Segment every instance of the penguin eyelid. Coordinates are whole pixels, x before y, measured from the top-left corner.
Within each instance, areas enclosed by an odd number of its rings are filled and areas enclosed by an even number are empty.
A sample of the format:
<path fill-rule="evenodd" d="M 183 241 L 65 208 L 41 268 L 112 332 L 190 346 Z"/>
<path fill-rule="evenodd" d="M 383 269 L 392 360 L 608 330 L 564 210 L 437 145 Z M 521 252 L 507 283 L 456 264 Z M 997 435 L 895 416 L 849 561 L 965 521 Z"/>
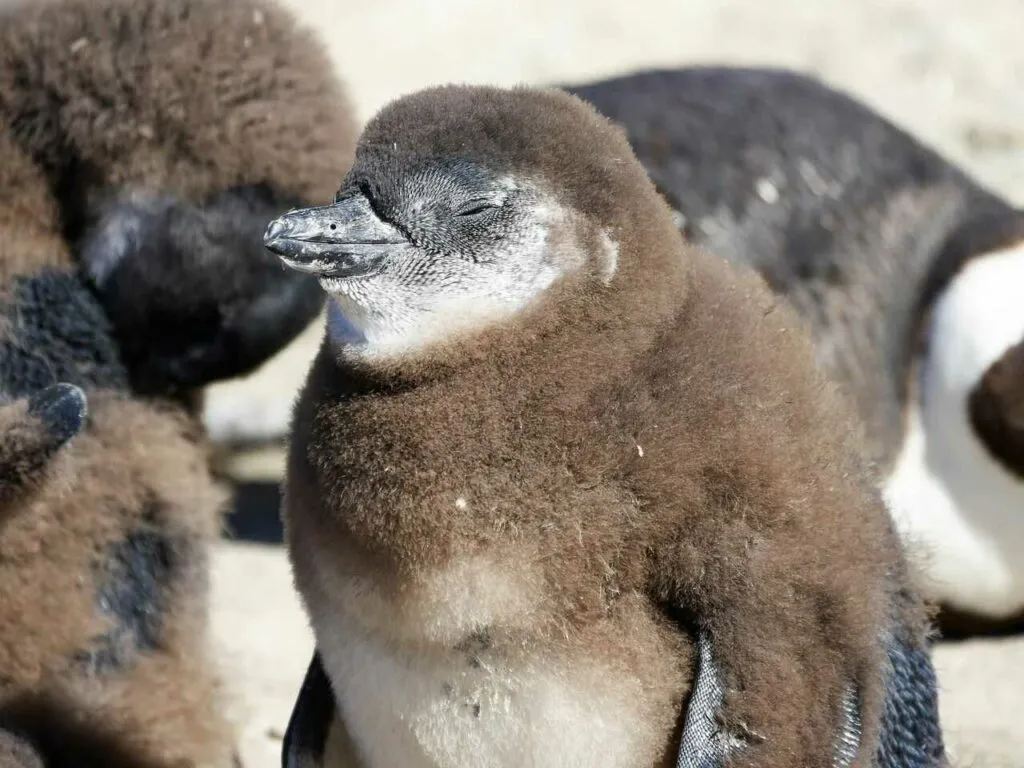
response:
<path fill-rule="evenodd" d="M 501 207 L 503 201 L 496 201 L 492 199 L 477 199 L 469 201 L 454 211 L 454 215 L 458 217 L 474 217 L 499 208 Z"/>

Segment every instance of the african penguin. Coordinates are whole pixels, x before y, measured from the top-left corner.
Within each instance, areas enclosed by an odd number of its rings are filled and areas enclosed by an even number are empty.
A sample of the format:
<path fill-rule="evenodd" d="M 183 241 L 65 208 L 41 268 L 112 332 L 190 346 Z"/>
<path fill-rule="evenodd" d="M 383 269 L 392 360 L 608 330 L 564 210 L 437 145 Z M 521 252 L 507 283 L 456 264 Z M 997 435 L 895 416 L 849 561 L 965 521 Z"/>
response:
<path fill-rule="evenodd" d="M 818 361 L 852 394 L 902 537 L 926 564 L 928 596 L 958 610 L 997 619 L 1024 612 L 1024 453 L 1019 448 L 1024 433 L 1014 403 L 1024 397 L 1024 309 L 1015 289 L 1024 279 L 1024 214 L 867 107 L 814 79 L 782 70 L 695 66 L 680 70 L 652 71 L 568 88 L 624 127 L 635 152 L 678 215 L 685 236 L 735 263 L 753 266 L 809 320 L 816 340 Z"/>
<path fill-rule="evenodd" d="M 286 745 L 285 764 L 345 763 L 345 741 L 363 766 L 670 766 L 694 734 L 683 726 L 686 703 L 699 693 L 715 725 L 699 765 L 870 766 L 890 735 L 895 644 L 907 648 L 927 678 L 926 621 L 908 585 L 899 543 L 864 460 L 844 403 L 814 366 L 811 343 L 795 313 L 772 296 L 758 276 L 687 245 L 621 131 L 578 99 L 559 91 L 446 86 L 403 97 L 382 110 L 366 127 L 334 204 L 284 214 L 267 228 L 266 244 L 296 270 L 317 275 L 329 298 L 326 336 L 296 408 L 284 500 L 288 552 L 318 648 Z M 917 689 L 927 724 L 898 731 L 924 766 L 942 764 L 933 682 Z M 334 698 L 341 725 L 329 722 Z"/>

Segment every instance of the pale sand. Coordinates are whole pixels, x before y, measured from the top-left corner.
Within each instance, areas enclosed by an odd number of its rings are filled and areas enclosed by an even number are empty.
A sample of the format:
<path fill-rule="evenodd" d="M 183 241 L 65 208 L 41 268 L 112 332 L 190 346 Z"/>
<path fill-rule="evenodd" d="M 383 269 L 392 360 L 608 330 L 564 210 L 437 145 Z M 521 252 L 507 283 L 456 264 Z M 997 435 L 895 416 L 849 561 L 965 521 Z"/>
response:
<path fill-rule="evenodd" d="M 645 67 L 705 63 L 778 64 L 813 72 L 849 90 L 1016 201 L 1024 202 L 1024 4 L 1021 0 L 862 0 L 840 3 L 793 0 L 758 3 L 735 0 L 660 0 L 626 3 L 616 0 L 523 0 L 511 4 L 470 0 L 369 0 L 360 5 L 340 0 L 289 0 L 304 19 L 319 25 L 362 118 L 396 95 L 437 82 L 575 82 Z M 225 660 L 247 768 L 278 766 L 281 736 L 313 644 L 293 588 L 284 555 L 279 548 L 224 543 L 216 554 L 214 580 L 214 631 Z M 947 737 L 958 765 L 997 768 L 1024 765 L 1024 638 L 943 646 L 936 651 Z M 218 388 L 220 396 L 243 397 L 258 410 L 290 401 L 317 340 L 315 332 L 283 359 L 248 381 Z M 274 476 L 280 472 L 280 458 L 263 456 L 255 463 L 236 462 L 239 474 Z"/>

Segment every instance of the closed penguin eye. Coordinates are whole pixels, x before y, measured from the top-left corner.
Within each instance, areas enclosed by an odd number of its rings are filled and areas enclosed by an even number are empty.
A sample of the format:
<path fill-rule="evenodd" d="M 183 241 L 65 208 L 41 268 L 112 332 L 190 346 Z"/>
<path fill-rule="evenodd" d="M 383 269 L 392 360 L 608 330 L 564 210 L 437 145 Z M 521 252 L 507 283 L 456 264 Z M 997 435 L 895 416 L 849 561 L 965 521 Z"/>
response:
<path fill-rule="evenodd" d="M 489 200 L 474 200 L 467 203 L 455 211 L 455 215 L 459 217 L 470 217 L 477 216 L 495 209 L 500 206 L 494 202 Z"/>

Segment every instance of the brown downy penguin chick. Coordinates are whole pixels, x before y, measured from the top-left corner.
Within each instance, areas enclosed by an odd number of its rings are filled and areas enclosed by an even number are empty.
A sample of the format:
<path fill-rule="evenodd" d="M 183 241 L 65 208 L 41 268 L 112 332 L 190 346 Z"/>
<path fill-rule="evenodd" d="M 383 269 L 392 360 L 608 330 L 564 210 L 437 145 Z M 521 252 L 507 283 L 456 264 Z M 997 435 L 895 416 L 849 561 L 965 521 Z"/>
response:
<path fill-rule="evenodd" d="M 0 163 L 11 163 L 35 187 L 20 191 L 31 223 L 59 242 L 49 250 L 40 247 L 10 263 L 13 272 L 24 274 L 44 264 L 70 264 L 59 243 L 71 243 L 101 290 L 119 292 L 133 287 L 111 276 L 118 261 L 141 249 L 158 265 L 161 250 L 178 251 L 204 268 L 211 259 L 225 261 L 212 283 L 150 281 L 164 290 L 161 304 L 146 296 L 146 336 L 129 307 L 112 318 L 137 391 L 163 392 L 171 380 L 181 389 L 250 372 L 293 338 L 322 310 L 322 295 L 312 278 L 284 271 L 262 248 L 262 233 L 271 218 L 295 206 L 327 201 L 336 185 L 336 168 L 350 163 L 356 134 L 349 106 L 321 43 L 271 0 L 48 0 L 4 8 L 0 33 Z M 173 359 L 153 355 L 152 333 L 179 344 Z M 193 301 L 214 311 L 206 315 L 181 311 Z M 199 348 L 183 346 L 204 336 L 209 340 Z M 54 203 L 34 199 L 49 190 Z"/>
<path fill-rule="evenodd" d="M 0 387 L 11 398 L 0 414 L 24 420 L 8 424 L 8 431 L 34 419 L 53 439 L 39 442 L 52 457 L 43 477 L 4 498 L 0 526 L 0 727 L 17 734 L 42 756 L 46 766 L 105 765 L 117 766 L 232 765 L 235 735 L 226 721 L 206 630 L 209 550 L 219 530 L 224 494 L 209 475 L 207 450 L 195 419 L 179 405 L 162 398 L 135 398 L 109 323 L 94 293 L 77 274 L 46 270 L 11 280 L 0 303 Z M 53 455 L 54 447 L 77 427 L 78 433 Z M 86 391 L 90 410 L 82 428 L 84 396 Z"/>
<path fill-rule="evenodd" d="M 732 261 L 757 268 L 775 291 L 787 297 L 811 324 L 819 360 L 853 398 L 901 535 L 925 567 L 927 597 L 990 622 L 1024 615 L 1024 452 L 1017 449 L 1023 430 L 1007 395 L 1024 402 L 1024 378 L 1014 361 L 1024 341 L 1024 308 L 1016 289 L 1024 280 L 1024 214 L 933 150 L 856 99 L 812 77 L 785 70 L 718 66 L 647 71 L 566 88 L 624 127 L 638 158 L 679 216 L 686 238 Z M 949 629 L 952 613 L 944 612 L 943 629 Z"/>
<path fill-rule="evenodd" d="M 268 227 L 267 244 L 296 269 L 317 275 L 330 297 L 327 335 L 296 409 L 284 504 L 289 555 L 345 729 L 363 766 L 666 766 L 674 764 L 695 661 L 694 635 L 709 637 L 722 676 L 721 743 L 731 766 L 830 766 L 843 731 L 850 685 L 858 692 L 862 734 L 846 765 L 871 766 L 880 735 L 886 674 L 885 632 L 895 620 L 922 646 L 924 630 L 913 600 L 904 600 L 899 544 L 860 456 L 847 411 L 814 367 L 811 344 L 795 314 L 777 301 L 757 276 L 684 244 L 670 214 L 618 129 L 580 100 L 558 91 L 444 86 L 401 98 L 368 123 L 334 205 L 286 214 Z"/>

